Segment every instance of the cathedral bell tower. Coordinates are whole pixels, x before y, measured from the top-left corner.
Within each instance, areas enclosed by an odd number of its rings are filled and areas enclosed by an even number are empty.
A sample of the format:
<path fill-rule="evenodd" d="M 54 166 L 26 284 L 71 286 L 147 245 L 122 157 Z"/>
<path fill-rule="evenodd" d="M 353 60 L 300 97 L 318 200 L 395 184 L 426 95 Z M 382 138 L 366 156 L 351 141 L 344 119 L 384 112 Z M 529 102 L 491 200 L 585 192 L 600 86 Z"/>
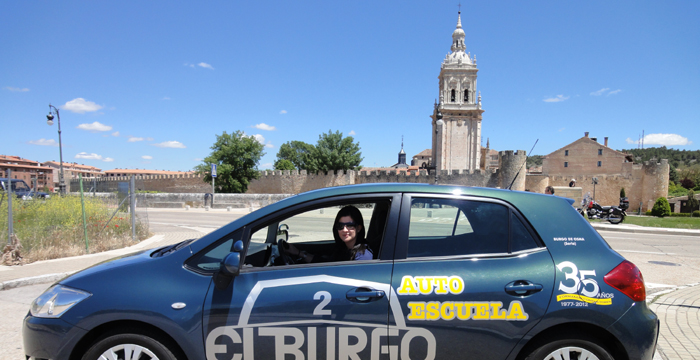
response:
<path fill-rule="evenodd" d="M 481 123 L 482 119 L 481 96 L 477 91 L 477 76 L 476 55 L 472 58 L 470 54 L 466 53 L 465 34 L 462 28 L 461 15 L 459 11 L 456 29 L 452 35 L 452 42 L 451 51 L 443 60 L 439 76 L 439 102 L 435 104 L 432 116 L 432 143 L 433 165 L 438 170 L 480 169 L 481 151 Z"/>

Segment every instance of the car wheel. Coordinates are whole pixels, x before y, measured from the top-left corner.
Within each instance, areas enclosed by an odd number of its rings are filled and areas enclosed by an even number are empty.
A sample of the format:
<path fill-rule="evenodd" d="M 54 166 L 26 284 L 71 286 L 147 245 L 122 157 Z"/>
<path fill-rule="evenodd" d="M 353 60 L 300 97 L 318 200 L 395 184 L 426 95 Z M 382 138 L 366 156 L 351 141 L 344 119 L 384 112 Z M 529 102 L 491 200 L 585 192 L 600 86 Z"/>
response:
<path fill-rule="evenodd" d="M 529 355 L 525 360 L 562 360 L 566 359 L 579 360 L 613 360 L 612 356 L 602 347 L 590 341 L 574 339 L 569 339 L 565 340 L 560 340 L 551 342 L 540 347 Z"/>
<path fill-rule="evenodd" d="M 82 360 L 114 359 L 125 360 L 175 360 L 177 359 L 169 349 L 160 342 L 148 336 L 137 334 L 119 334 L 106 337 L 98 341 L 89 348 L 82 358 Z"/>

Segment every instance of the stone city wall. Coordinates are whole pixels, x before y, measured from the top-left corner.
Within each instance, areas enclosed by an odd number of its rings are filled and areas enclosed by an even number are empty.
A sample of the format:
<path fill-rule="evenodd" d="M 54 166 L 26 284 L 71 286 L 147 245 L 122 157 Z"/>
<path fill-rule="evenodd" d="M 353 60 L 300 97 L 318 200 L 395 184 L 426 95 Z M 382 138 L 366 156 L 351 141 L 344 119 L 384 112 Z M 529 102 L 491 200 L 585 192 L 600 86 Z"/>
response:
<path fill-rule="evenodd" d="M 199 208 L 207 206 L 211 206 L 211 199 L 203 193 L 136 193 L 136 206 L 139 208 L 184 208 L 187 206 L 194 208 Z M 215 194 L 213 208 L 252 208 L 257 209 L 272 204 L 295 194 L 228 194 Z M 116 200 L 118 196 L 116 192 L 96 192 L 94 196 L 105 199 Z M 92 197 L 93 193 L 86 193 L 85 196 Z M 79 192 L 73 192 L 72 195 L 79 195 Z"/>

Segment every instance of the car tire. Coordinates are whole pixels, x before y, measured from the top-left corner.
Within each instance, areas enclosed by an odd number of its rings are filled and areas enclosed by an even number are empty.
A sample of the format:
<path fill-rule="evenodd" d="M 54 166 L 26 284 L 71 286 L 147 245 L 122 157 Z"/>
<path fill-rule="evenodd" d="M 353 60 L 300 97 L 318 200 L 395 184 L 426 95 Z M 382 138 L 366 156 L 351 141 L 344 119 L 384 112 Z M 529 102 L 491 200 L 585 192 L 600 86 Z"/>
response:
<path fill-rule="evenodd" d="M 155 339 L 145 335 L 137 334 L 118 334 L 105 337 L 95 342 L 83 356 L 82 360 L 114 359 L 133 360 L 142 359 L 157 360 L 177 360 L 176 356 L 164 345 Z"/>
<path fill-rule="evenodd" d="M 551 360 L 574 359 L 601 360 L 613 360 L 613 357 L 602 347 L 591 341 L 576 339 L 564 339 L 550 342 L 538 348 L 529 355 L 525 360 Z"/>

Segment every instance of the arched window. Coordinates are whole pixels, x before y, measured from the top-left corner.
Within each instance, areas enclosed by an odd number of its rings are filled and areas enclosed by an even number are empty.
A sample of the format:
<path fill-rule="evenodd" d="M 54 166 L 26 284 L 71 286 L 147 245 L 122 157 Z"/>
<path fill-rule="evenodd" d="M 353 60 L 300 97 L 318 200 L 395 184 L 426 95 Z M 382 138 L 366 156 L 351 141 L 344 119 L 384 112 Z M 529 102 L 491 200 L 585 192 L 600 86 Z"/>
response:
<path fill-rule="evenodd" d="M 469 94 L 468 96 L 469 91 L 468 90 L 464 90 L 464 102 L 467 103 L 469 102 Z"/>
<path fill-rule="evenodd" d="M 451 102 L 455 102 L 456 100 L 456 93 L 454 89 L 452 89 L 451 92 Z"/>

